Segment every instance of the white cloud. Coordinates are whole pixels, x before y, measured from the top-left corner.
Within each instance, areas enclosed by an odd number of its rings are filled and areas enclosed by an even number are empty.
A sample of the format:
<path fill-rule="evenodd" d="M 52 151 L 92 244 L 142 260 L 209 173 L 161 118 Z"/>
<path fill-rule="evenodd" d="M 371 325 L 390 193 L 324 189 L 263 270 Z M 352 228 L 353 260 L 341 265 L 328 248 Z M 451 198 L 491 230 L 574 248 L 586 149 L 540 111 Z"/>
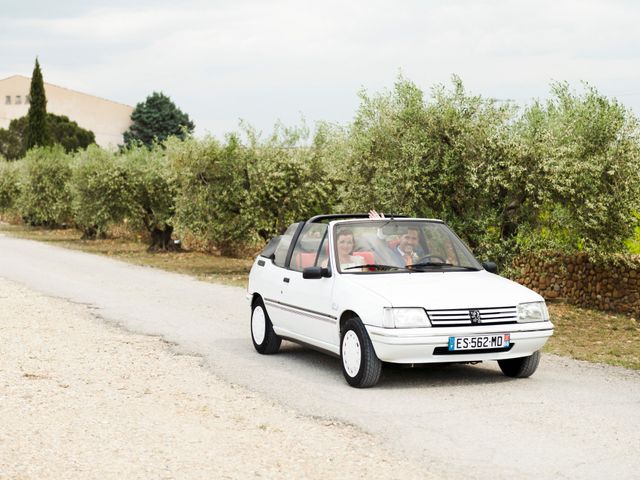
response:
<path fill-rule="evenodd" d="M 522 101 L 546 94 L 551 80 L 588 81 L 607 94 L 626 94 L 620 99 L 640 112 L 640 71 L 637 67 L 640 47 L 638 24 L 640 8 L 631 2 L 577 1 L 392 1 L 317 2 L 285 0 L 264 2 L 258 0 L 239 2 L 207 2 L 151 3 L 146 6 L 93 7 L 87 1 L 77 15 L 48 18 L 33 16 L 6 19 L 0 41 L 12 47 L 0 74 L 29 73 L 33 56 L 40 54 L 46 80 L 133 105 L 154 90 L 163 90 L 195 119 L 200 131 L 232 130 L 240 116 L 264 129 L 279 118 L 294 122 L 302 112 L 311 120 L 347 121 L 353 115 L 360 85 L 372 90 L 391 86 L 399 70 L 426 90 L 435 83 L 447 82 L 453 72 L 459 74 L 470 90 L 485 95 Z"/>

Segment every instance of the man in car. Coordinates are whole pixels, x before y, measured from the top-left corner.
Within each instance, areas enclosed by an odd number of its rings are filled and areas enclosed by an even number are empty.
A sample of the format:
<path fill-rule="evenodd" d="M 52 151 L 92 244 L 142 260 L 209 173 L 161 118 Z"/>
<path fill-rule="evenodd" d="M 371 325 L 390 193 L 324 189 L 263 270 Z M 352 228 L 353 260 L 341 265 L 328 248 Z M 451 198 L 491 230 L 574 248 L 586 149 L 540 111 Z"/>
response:
<path fill-rule="evenodd" d="M 416 251 L 419 244 L 419 233 L 417 228 L 413 228 L 410 226 L 399 231 L 399 240 L 396 242 L 391 242 L 387 244 L 394 262 L 393 264 L 399 266 L 409 266 L 414 264 L 419 258 Z"/>
<path fill-rule="evenodd" d="M 418 260 L 419 256 L 417 252 L 419 249 L 419 229 L 408 226 L 398 230 L 399 237 L 395 240 L 385 241 L 383 246 L 377 248 L 377 255 L 379 263 L 403 267 L 412 265 Z M 385 215 L 374 210 L 370 210 L 369 214 L 369 218 L 374 219 L 384 219 Z M 385 239 L 383 233 L 378 231 L 378 238 Z"/>

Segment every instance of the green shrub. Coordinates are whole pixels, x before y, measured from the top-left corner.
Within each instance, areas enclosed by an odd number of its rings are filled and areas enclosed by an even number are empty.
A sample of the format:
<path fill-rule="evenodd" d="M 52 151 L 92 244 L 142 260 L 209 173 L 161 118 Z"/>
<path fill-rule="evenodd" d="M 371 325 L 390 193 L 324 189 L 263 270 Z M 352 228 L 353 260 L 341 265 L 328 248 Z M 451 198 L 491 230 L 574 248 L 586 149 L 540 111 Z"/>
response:
<path fill-rule="evenodd" d="M 5 212 L 15 208 L 20 192 L 20 167 L 22 167 L 22 162 L 16 161 L 7 161 L 0 158 L 0 212 Z"/>
<path fill-rule="evenodd" d="M 104 235 L 109 226 L 125 221 L 151 236 L 151 248 L 170 248 L 172 231 L 195 240 L 198 245 L 230 255 L 246 255 L 294 222 L 323 212 L 365 212 L 373 207 L 384 212 L 444 219 L 467 241 L 478 256 L 507 265 L 517 253 L 549 250 L 595 254 L 638 249 L 634 228 L 638 228 L 640 205 L 640 130 L 637 119 L 617 101 L 606 98 L 588 86 L 578 95 L 565 84 L 554 84 L 548 102 L 536 102 L 524 109 L 467 93 L 456 76 L 451 87 L 438 86 L 427 96 L 412 82 L 399 78 L 392 90 L 368 96 L 364 91 L 354 121 L 345 127 L 321 123 L 312 137 L 304 125 L 290 128 L 278 124 L 270 135 L 262 136 L 246 125 L 221 140 L 170 137 L 162 146 L 134 147 L 116 154 L 93 147 L 73 157 L 73 217 L 86 236 Z M 69 160 L 60 149 L 40 149 L 30 152 L 20 166 L 0 162 L 0 210 L 15 208 L 30 225 L 53 225 L 66 221 L 70 212 Z"/>
<path fill-rule="evenodd" d="M 412 83 L 400 77 L 393 91 L 372 96 L 361 92 L 361 104 L 349 133 L 347 154 L 341 168 L 342 188 L 342 203 L 346 210 L 366 211 L 372 207 L 384 212 L 424 217 L 435 217 L 447 221 L 480 255 L 484 254 L 483 245 L 499 243 L 503 229 L 501 215 L 505 207 L 505 198 L 498 193 L 493 176 L 507 160 L 504 147 L 507 128 L 513 113 L 509 106 L 499 106 L 490 100 L 467 94 L 460 81 L 455 77 L 452 90 L 437 87 L 429 99 Z"/>
<path fill-rule="evenodd" d="M 226 255 L 239 255 L 243 249 L 255 244 L 256 238 L 252 226 L 245 221 L 244 214 L 247 203 L 249 185 L 240 143 L 236 136 L 228 136 L 225 145 L 210 137 L 201 140 L 189 139 L 182 141 L 174 138 L 165 143 L 166 151 L 172 174 L 176 181 L 175 226 L 182 232 L 192 236 L 208 248 L 216 248 Z"/>
<path fill-rule="evenodd" d="M 278 124 L 272 135 L 263 140 L 251 127 L 243 126 L 243 133 L 246 138 L 246 146 L 237 135 L 228 135 L 223 144 L 211 138 L 200 140 L 188 139 L 182 143 L 174 139 L 166 144 L 166 151 L 175 180 L 176 194 L 175 224 L 179 230 L 192 236 L 201 243 L 217 249 L 226 255 L 245 255 L 274 235 L 280 233 L 291 223 L 313 215 L 330 211 L 335 194 L 333 180 L 327 172 L 329 142 L 322 130 L 314 139 L 312 144 L 308 146 L 309 132 L 305 127 L 286 128 Z"/>
<path fill-rule="evenodd" d="M 105 237 L 109 226 L 123 221 L 130 212 L 133 200 L 133 183 L 126 159 L 117 156 L 113 153 L 92 144 L 87 150 L 76 153 L 72 180 L 73 190 L 73 205 L 74 217 L 77 227 L 83 231 L 83 238 L 90 239 L 101 237 Z"/>
<path fill-rule="evenodd" d="M 537 133 L 522 135 L 528 160 L 539 166 L 538 180 L 546 191 L 541 197 L 541 208 L 534 222 L 529 225 L 530 231 L 522 241 L 528 241 L 536 248 L 551 247 L 592 252 L 610 253 L 624 250 L 624 241 L 633 236 L 637 218 L 633 215 L 640 205 L 640 131 L 637 119 L 617 101 L 606 98 L 588 85 L 582 95 L 571 91 L 567 84 L 555 84 L 552 88 L 552 95 L 545 105 L 533 104 L 524 115 L 527 131 Z M 549 240 L 548 245 L 539 245 L 541 235 Z M 529 168 L 528 176 L 534 172 Z"/>
<path fill-rule="evenodd" d="M 610 252 L 624 250 L 624 241 L 632 236 L 637 220 L 633 214 L 640 204 L 640 132 L 637 119 L 617 102 L 606 98 L 588 86 L 582 95 L 571 92 L 566 84 L 553 85 L 551 99 L 545 104 L 535 103 L 521 113 L 512 106 L 467 94 L 458 78 L 454 78 L 452 90 L 437 86 L 428 98 L 412 83 L 400 77 L 392 91 L 372 96 L 362 93 L 360 106 L 349 132 L 343 161 L 338 161 L 343 209 L 361 211 L 374 207 L 382 211 L 441 218 L 451 225 L 471 246 L 480 257 L 495 259 L 504 265 L 518 252 L 553 248 L 568 251 Z"/>
<path fill-rule="evenodd" d="M 122 157 L 127 166 L 132 182 L 131 201 L 129 218 L 134 226 L 145 230 L 151 237 L 150 250 L 166 250 L 174 247 L 171 237 L 173 230 L 173 218 L 175 211 L 176 183 L 175 178 L 170 170 L 167 157 L 163 148 L 156 146 L 150 150 L 142 146 L 131 148 L 123 152 Z"/>
<path fill-rule="evenodd" d="M 309 133 L 305 126 L 289 128 L 277 124 L 271 136 L 262 141 L 253 129 L 245 127 L 244 132 L 248 139 L 248 146 L 243 149 L 248 191 L 247 205 L 242 214 L 245 224 L 249 225 L 263 242 L 278 234 L 283 233 L 287 226 L 294 222 L 319 214 L 331 212 L 336 198 L 336 177 L 329 174 L 330 150 L 331 143 L 327 137 L 324 129 L 320 128 L 312 143 L 308 145 Z"/>
<path fill-rule="evenodd" d="M 69 157 L 59 145 L 54 147 L 41 147 L 30 150 L 25 157 L 25 165 L 21 183 L 21 191 L 17 205 L 19 211 L 25 223 L 35 226 L 55 227 L 68 222 L 71 216 L 71 200 L 70 181 L 72 173 Z"/>

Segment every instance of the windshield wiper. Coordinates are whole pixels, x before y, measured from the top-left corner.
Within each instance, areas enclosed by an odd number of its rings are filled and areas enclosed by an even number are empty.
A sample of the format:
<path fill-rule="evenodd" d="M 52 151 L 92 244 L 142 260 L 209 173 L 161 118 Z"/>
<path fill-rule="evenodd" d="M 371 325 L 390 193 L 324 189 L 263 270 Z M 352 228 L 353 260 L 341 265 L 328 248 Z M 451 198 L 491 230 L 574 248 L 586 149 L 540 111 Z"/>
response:
<path fill-rule="evenodd" d="M 389 270 L 393 269 L 404 270 L 411 270 L 407 267 L 402 267 L 393 265 L 377 264 L 365 264 L 363 265 L 358 265 L 344 268 L 343 270 L 348 270 L 360 268 L 360 269 L 373 268 L 380 270 Z"/>
<path fill-rule="evenodd" d="M 477 268 L 459 265 L 455 265 L 450 263 L 444 262 L 424 262 L 420 263 L 417 263 L 406 267 L 409 269 L 424 267 L 447 267 L 460 268 L 465 270 L 474 271 L 480 271 Z"/>

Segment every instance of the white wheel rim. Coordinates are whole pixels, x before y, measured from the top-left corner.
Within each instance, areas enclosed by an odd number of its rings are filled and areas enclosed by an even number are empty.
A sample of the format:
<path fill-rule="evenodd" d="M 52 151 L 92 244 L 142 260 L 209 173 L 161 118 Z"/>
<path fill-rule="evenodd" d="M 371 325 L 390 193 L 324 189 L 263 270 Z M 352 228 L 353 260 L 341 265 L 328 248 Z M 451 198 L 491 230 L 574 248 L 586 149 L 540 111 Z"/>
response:
<path fill-rule="evenodd" d="M 262 307 L 258 305 L 254 310 L 252 314 L 251 321 L 251 328 L 254 341 L 257 345 L 261 345 L 264 341 L 266 330 L 266 320 L 265 313 Z"/>
<path fill-rule="evenodd" d="M 343 336 L 342 347 L 342 358 L 344 369 L 350 377 L 354 377 L 360 372 L 361 358 L 361 347 L 359 339 L 355 332 L 350 330 Z"/>

